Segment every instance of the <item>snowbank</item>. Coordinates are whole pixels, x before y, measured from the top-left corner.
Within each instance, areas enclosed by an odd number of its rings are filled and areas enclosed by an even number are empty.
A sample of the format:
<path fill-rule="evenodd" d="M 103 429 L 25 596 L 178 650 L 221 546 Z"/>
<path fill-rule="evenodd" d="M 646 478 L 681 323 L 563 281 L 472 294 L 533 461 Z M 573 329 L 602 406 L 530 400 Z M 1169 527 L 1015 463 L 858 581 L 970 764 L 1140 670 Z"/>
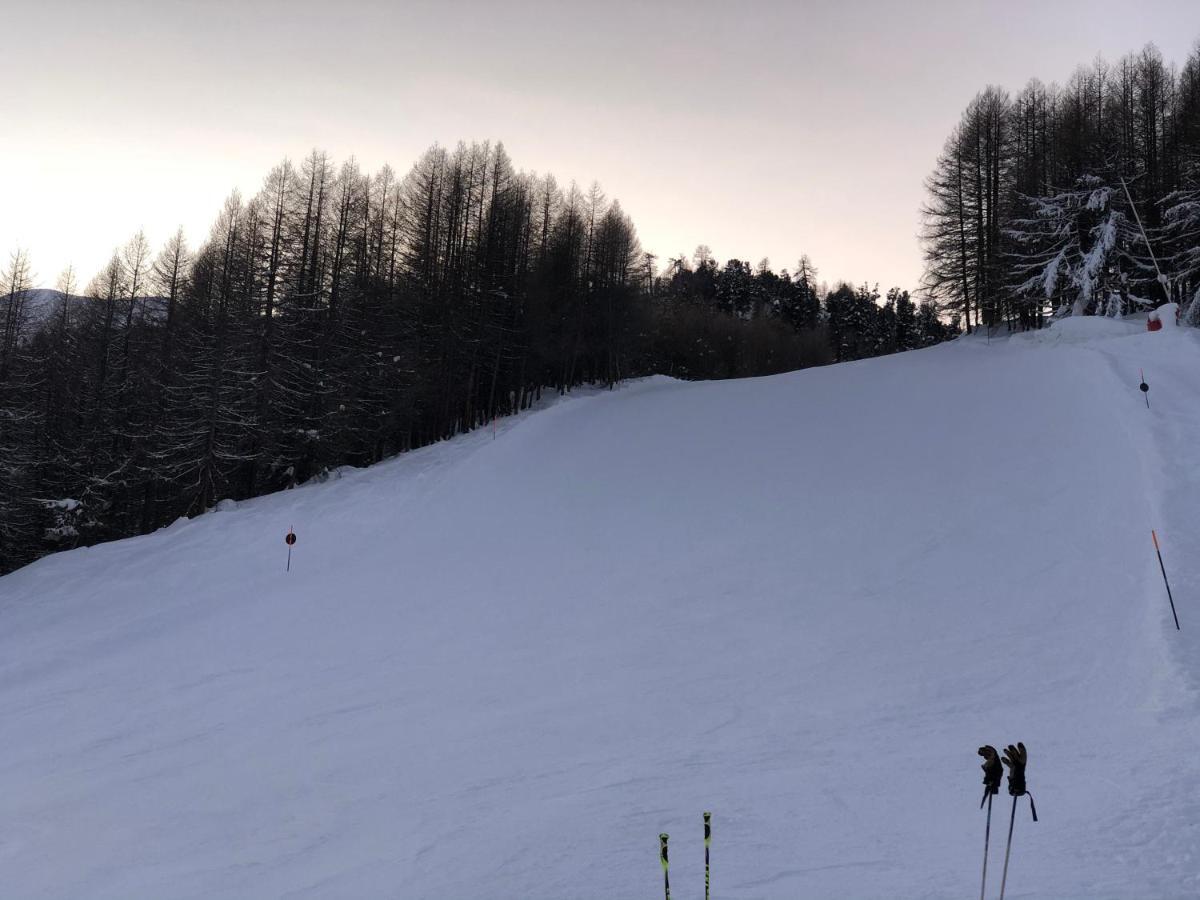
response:
<path fill-rule="evenodd" d="M 1179 325 L 1179 316 L 1180 308 L 1178 304 L 1174 303 L 1166 303 L 1149 313 L 1149 321 L 1159 323 L 1161 329 L 1165 330 L 1176 329 Z"/>
<path fill-rule="evenodd" d="M 1112 318 L 1103 316 L 1069 316 L 1053 321 L 1049 328 L 1028 332 L 1019 337 L 1038 344 L 1084 344 L 1096 341 L 1126 336 L 1144 331 L 1145 327 L 1143 322 L 1136 320 Z"/>

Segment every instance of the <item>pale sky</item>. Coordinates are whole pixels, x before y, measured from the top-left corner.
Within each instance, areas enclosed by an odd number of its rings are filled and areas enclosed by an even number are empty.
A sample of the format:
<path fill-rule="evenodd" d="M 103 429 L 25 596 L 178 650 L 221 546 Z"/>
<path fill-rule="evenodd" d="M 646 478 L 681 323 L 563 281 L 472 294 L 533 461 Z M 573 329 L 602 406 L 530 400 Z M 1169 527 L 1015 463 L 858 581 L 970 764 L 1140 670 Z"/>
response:
<path fill-rule="evenodd" d="M 792 269 L 801 252 L 811 255 L 822 277 L 916 288 L 921 270 L 917 234 L 923 180 L 965 104 L 990 82 L 1017 92 L 1030 77 L 1059 82 L 1100 53 L 1112 60 L 1153 40 L 1168 60 L 1181 64 L 1200 33 L 1199 0 L 1085 0 L 700 2 L 529 0 L 474 2 L 76 0 L 0 0 L 0 257 L 19 246 L 31 251 L 38 284 L 49 286 L 70 261 L 85 282 L 139 226 L 157 246 L 181 223 L 194 246 L 202 241 L 225 196 L 234 188 L 253 195 L 272 164 L 322 147 L 339 162 L 353 154 L 367 172 L 388 161 L 402 175 L 429 145 L 475 139 L 502 140 L 518 168 L 554 173 L 561 183 L 597 181 L 630 212 L 645 247 L 664 259 L 706 242 L 720 261 L 735 257 Z"/>

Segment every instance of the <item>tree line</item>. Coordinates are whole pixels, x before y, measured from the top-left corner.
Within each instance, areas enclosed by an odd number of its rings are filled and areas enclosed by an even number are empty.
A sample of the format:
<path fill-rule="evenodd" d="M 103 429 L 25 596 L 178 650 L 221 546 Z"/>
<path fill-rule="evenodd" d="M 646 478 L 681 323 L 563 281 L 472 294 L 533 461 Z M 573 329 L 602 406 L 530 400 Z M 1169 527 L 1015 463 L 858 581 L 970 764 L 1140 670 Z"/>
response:
<path fill-rule="evenodd" d="M 1071 314 L 1123 315 L 1173 300 L 1185 308 L 1188 322 L 1200 325 L 1200 304 L 1194 300 L 1200 287 L 1200 43 L 1180 68 L 1168 64 L 1152 44 L 1112 65 L 1100 58 L 1078 69 L 1064 86 L 1031 81 L 1014 97 L 1000 87 L 988 87 L 971 101 L 948 140 L 928 180 L 922 237 L 926 266 L 924 289 L 947 309 L 960 313 L 967 328 L 1005 325 L 1011 329 L 1039 327 L 1049 316 Z"/>
<path fill-rule="evenodd" d="M 126 243 L 82 291 L 66 271 L 54 293 L 33 290 L 30 259 L 18 250 L 0 277 L 0 572 L 57 549 L 151 531 L 182 516 L 200 514 L 225 498 L 242 499 L 297 485 L 341 465 L 363 466 L 530 407 L 543 393 L 663 371 L 680 378 L 719 378 L 766 374 L 923 346 L 949 337 L 954 329 L 897 289 L 881 304 L 875 288 L 822 288 L 807 257 L 794 275 L 733 260 L 719 267 L 705 247 L 664 267 L 642 249 L 630 218 L 598 188 L 560 187 L 554 178 L 515 170 L 503 147 L 477 143 L 429 150 L 403 178 L 387 167 L 366 176 L 353 161 L 337 166 L 322 152 L 274 167 L 252 199 L 230 195 L 205 242 L 193 250 L 180 230 L 155 252 L 141 232 Z"/>

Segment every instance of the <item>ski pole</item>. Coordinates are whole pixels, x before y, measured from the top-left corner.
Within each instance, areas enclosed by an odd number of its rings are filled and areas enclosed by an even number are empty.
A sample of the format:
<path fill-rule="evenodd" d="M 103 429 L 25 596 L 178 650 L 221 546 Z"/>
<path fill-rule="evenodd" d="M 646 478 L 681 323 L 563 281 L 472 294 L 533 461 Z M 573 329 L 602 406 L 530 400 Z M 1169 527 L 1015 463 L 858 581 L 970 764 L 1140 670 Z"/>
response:
<path fill-rule="evenodd" d="M 669 835 L 666 833 L 660 833 L 659 837 L 660 841 L 660 860 L 664 875 L 664 884 L 665 900 L 670 900 L 668 849 L 668 843 Z"/>
<path fill-rule="evenodd" d="M 1177 630 L 1181 630 L 1166 572 L 1161 553 L 1157 539 L 1156 533 L 1152 528 L 1152 536 L 1161 570 L 1166 588 Z"/>
<path fill-rule="evenodd" d="M 705 900 L 710 900 L 710 874 L 709 851 L 711 843 L 711 812 L 703 812 L 704 826 L 705 870 Z"/>
<path fill-rule="evenodd" d="M 984 852 L 982 876 L 980 900 L 984 900 L 986 885 L 986 881 L 988 857 L 990 838 L 990 824 L 992 809 L 992 795 L 989 793 L 987 797 L 987 813 L 985 831 L 985 845 Z"/>
<path fill-rule="evenodd" d="M 1148 397 L 1149 387 L 1144 378 L 1144 374 L 1143 370 L 1139 369 L 1140 382 L 1139 389 L 1143 392 L 1147 408 L 1150 408 Z"/>
<path fill-rule="evenodd" d="M 1014 795 L 1013 800 L 1007 843 L 1000 894 L 1000 900 L 1003 900 L 1005 892 L 1008 865 L 1011 851 L 1012 839 L 1015 821 L 1015 814 L 1017 805 L 1018 797 Z"/>
<path fill-rule="evenodd" d="M 999 786 L 1003 776 L 1003 766 L 1000 756 L 992 745 L 984 745 L 978 749 L 977 754 L 984 759 L 982 767 L 984 775 L 983 783 L 984 790 L 979 807 L 981 810 L 986 800 L 988 809 L 986 817 L 984 853 L 981 886 L 981 900 L 985 897 L 988 860 L 990 845 L 990 825 L 992 813 L 992 800 L 999 790 Z"/>

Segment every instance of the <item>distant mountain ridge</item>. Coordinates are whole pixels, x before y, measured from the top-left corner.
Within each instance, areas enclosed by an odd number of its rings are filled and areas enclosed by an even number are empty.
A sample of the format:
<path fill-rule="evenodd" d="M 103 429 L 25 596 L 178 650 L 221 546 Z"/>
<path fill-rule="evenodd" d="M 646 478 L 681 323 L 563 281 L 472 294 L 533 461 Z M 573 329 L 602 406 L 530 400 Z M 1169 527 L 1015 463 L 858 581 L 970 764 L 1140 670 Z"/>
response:
<path fill-rule="evenodd" d="M 23 342 L 29 340 L 37 329 L 49 322 L 60 310 L 64 302 L 69 303 L 69 313 L 73 318 L 87 303 L 101 302 L 82 294 L 68 294 L 56 289 L 34 288 L 18 293 L 20 323 L 18 339 Z M 140 307 L 136 312 L 139 319 L 147 315 L 156 320 L 165 314 L 166 298 L 153 296 L 135 298 Z M 0 296 L 0 321 L 8 315 L 13 294 Z M 122 310 L 129 302 L 129 298 L 119 298 L 114 301 Z"/>

